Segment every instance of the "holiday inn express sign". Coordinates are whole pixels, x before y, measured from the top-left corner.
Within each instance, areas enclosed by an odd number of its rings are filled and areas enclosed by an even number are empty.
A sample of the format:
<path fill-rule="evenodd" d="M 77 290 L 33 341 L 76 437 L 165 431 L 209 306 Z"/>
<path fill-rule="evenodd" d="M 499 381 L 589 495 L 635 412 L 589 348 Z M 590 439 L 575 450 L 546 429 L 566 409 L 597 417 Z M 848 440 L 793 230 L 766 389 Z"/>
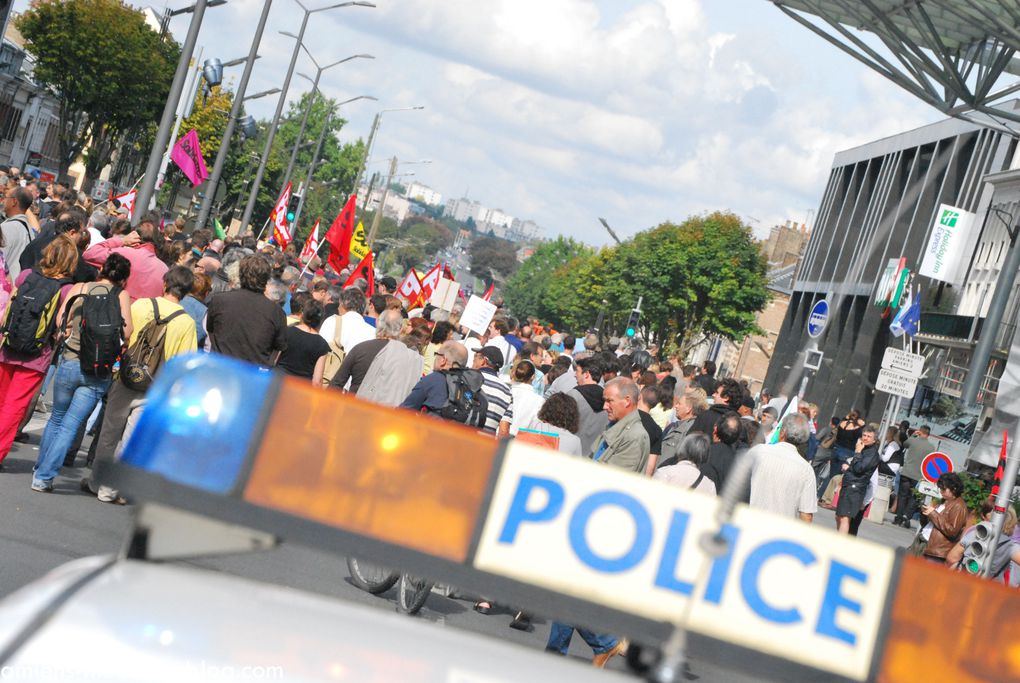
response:
<path fill-rule="evenodd" d="M 975 214 L 943 203 L 938 210 L 930 237 L 924 252 L 919 274 L 948 283 L 958 283 L 962 275 L 966 245 L 976 218 Z"/>

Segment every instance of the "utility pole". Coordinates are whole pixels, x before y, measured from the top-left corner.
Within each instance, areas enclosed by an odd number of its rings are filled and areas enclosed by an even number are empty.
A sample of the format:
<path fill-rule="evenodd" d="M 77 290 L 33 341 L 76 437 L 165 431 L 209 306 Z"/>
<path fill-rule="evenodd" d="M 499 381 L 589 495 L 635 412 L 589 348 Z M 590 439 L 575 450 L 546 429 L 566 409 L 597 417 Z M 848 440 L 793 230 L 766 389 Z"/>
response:
<path fill-rule="evenodd" d="M 360 181 L 365 169 L 379 124 L 382 112 L 377 112 L 374 118 L 369 137 L 356 175 L 351 193 L 356 196 L 358 189 L 360 185 Z M 365 200 L 362 209 L 367 205 L 369 193 L 367 191 Z"/>
<path fill-rule="evenodd" d="M 397 168 L 398 161 L 395 155 L 391 160 L 388 178 L 383 193 L 380 204 L 374 216 L 370 231 L 367 237 L 367 241 L 370 249 L 372 246 L 379 227 L 391 184 Z"/>

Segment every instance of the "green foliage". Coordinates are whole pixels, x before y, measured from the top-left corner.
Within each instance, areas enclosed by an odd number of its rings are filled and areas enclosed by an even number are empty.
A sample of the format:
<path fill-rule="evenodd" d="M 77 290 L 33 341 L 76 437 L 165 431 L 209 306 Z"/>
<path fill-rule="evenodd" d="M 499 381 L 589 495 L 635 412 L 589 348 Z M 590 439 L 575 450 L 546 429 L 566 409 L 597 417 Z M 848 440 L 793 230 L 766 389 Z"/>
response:
<path fill-rule="evenodd" d="M 507 283 L 504 294 L 506 305 L 514 312 L 526 315 L 536 316 L 544 320 L 558 318 L 559 307 L 548 295 L 549 286 L 555 281 L 566 277 L 566 267 L 578 260 L 590 259 L 594 254 L 594 250 L 587 246 L 570 238 L 560 236 L 553 240 L 539 245 L 531 256 L 524 261 Z"/>
<path fill-rule="evenodd" d="M 400 227 L 391 219 L 383 217 L 375 243 L 377 252 L 380 256 L 379 263 L 389 266 L 402 274 L 412 267 L 423 269 L 433 264 L 439 251 L 453 244 L 454 234 L 444 223 L 421 216 L 409 216 Z"/>
<path fill-rule="evenodd" d="M 547 251 L 538 251 L 522 266 L 522 272 L 536 272 L 536 281 L 526 288 L 520 280 L 507 289 L 513 309 L 518 315 L 540 315 L 554 323 L 577 331 L 591 326 L 605 299 L 608 311 L 620 313 L 631 310 L 639 296 L 643 298 L 641 323 L 642 335 L 686 349 L 705 335 L 717 335 L 736 340 L 756 331 L 755 317 L 768 301 L 766 266 L 749 229 L 734 214 L 719 212 L 690 218 L 680 225 L 665 223 L 638 234 L 621 244 L 595 252 L 578 249 L 572 259 L 551 272 L 541 262 L 548 258 Z M 569 253 L 568 245 L 549 248 Z M 540 262 L 531 266 L 532 258 Z"/>
<path fill-rule="evenodd" d="M 964 489 L 961 497 L 967 505 L 967 509 L 972 512 L 979 510 L 982 504 L 988 499 L 989 491 L 984 481 L 977 477 L 965 472 L 960 472 L 959 475 L 964 485 Z"/>
<path fill-rule="evenodd" d="M 503 281 L 514 273 L 519 264 L 516 259 L 517 246 L 511 242 L 490 236 L 484 236 L 473 239 L 470 248 L 470 267 L 473 274 L 484 281 L 486 287 L 494 281 Z"/>
<path fill-rule="evenodd" d="M 145 22 L 142 13 L 116 0 L 53 0 L 33 3 L 15 22 L 25 40 L 27 50 L 35 60 L 34 78 L 55 90 L 60 101 L 59 126 L 60 173 L 64 174 L 71 163 L 88 148 L 85 160 L 87 178 L 92 179 L 109 163 L 113 151 L 122 137 L 134 135 L 149 128 L 162 113 L 179 55 L 178 45 L 162 40 Z"/>

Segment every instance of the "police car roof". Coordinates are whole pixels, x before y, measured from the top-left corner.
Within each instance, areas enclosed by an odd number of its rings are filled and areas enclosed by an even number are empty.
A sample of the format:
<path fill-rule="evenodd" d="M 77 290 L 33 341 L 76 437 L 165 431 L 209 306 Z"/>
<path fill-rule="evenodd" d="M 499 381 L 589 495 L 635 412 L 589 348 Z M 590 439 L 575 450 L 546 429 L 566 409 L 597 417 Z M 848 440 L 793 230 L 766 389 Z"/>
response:
<path fill-rule="evenodd" d="M 212 571 L 177 565 L 125 560 L 106 565 L 110 559 L 94 557 L 68 563 L 0 603 L 0 666 L 32 679 L 161 681 L 247 679 L 317 681 L 544 681 L 629 680 L 626 676 L 593 670 L 587 665 L 474 634 L 301 591 L 264 584 Z"/>

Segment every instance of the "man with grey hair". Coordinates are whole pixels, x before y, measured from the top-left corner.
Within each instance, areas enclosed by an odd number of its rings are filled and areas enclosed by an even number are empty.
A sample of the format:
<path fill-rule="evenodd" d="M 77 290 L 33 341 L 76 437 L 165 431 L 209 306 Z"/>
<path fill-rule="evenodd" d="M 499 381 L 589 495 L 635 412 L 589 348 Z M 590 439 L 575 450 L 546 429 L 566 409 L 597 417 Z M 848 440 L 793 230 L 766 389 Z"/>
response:
<path fill-rule="evenodd" d="M 650 453 L 650 442 L 648 434 L 642 424 L 638 410 L 638 404 L 640 393 L 638 385 L 629 378 L 616 378 L 606 383 L 603 393 L 604 409 L 609 420 L 609 426 L 597 440 L 591 454 L 592 459 L 600 463 L 614 466 L 638 473 L 645 473 Z"/>
<path fill-rule="evenodd" d="M 364 320 L 367 302 L 363 292 L 355 287 L 346 287 L 339 292 L 338 307 L 338 314 L 326 318 L 322 324 L 319 334 L 328 342 L 333 342 L 336 335 L 340 347 L 347 353 L 351 352 L 355 346 L 376 337 L 376 329 Z"/>
<path fill-rule="evenodd" d="M 788 517 L 798 517 L 805 522 L 811 522 L 817 509 L 817 493 L 814 472 L 810 464 L 798 453 L 797 446 L 807 442 L 810 435 L 810 427 L 806 417 L 800 413 L 792 413 L 783 419 L 780 428 L 779 443 L 757 445 L 745 457 L 753 457 L 750 492 L 750 506 Z"/>
<path fill-rule="evenodd" d="M 378 316 L 376 328 L 376 339 L 368 340 L 358 344 L 348 353 L 330 384 L 331 388 L 343 388 L 363 399 L 395 407 L 408 395 L 422 375 L 423 358 L 398 339 L 403 328 L 403 319 L 399 311 L 387 308 Z"/>
<path fill-rule="evenodd" d="M 286 285 L 279 279 L 275 278 L 271 278 L 267 283 L 265 290 L 265 296 L 282 308 L 286 302 L 288 293 Z"/>

